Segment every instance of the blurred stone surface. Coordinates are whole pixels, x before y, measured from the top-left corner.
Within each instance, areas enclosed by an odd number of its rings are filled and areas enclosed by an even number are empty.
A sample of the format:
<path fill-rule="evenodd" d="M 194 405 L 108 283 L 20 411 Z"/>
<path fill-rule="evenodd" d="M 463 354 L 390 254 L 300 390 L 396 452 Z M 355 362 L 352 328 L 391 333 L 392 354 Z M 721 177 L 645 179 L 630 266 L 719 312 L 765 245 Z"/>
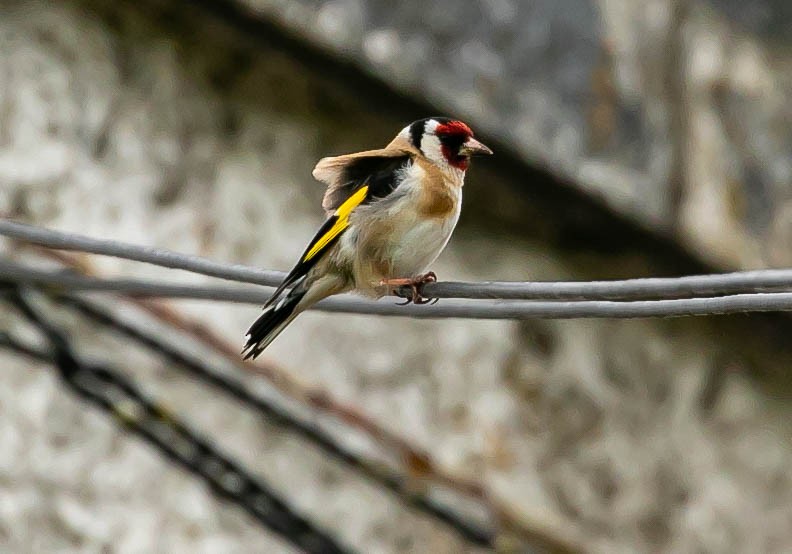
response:
<path fill-rule="evenodd" d="M 303 379 L 326 389 L 428 450 L 444 468 L 479 479 L 520 511 L 580 532 L 591 552 L 787 551 L 791 549 L 792 491 L 789 390 L 765 375 L 785 375 L 790 352 L 765 340 L 763 320 L 753 318 L 662 321 L 414 321 L 310 313 L 300 317 L 266 352 Z M 402 125 L 387 110 L 363 111 L 356 97 L 336 90 L 283 52 L 255 44 L 197 12 L 167 12 L 131 2 L 0 2 L 0 213 L 46 226 L 266 267 L 288 268 L 321 219 L 321 187 L 310 180 L 310 170 L 319 156 L 383 144 Z M 0 351 L 0 540 L 10 551 L 227 552 L 289 552 L 280 541 L 66 391 L 49 368 Z M 181 375 L 167 364 L 73 318 L 61 319 L 84 354 L 114 362 L 237 459 L 270 482 L 304 512 L 363 552 L 459 552 L 465 545 L 448 530 L 408 510 L 388 494 L 221 395 Z M 582 2 L 576 19 L 551 2 L 536 2 L 533 9 L 557 23 L 516 38 L 514 56 L 534 56 L 539 83 L 519 100 L 547 117 L 542 133 L 526 124 L 509 128 L 547 146 L 549 152 L 590 172 L 585 77 L 562 50 L 544 60 L 568 38 L 587 67 L 597 67 L 597 31 L 617 24 L 633 31 L 632 40 L 612 49 L 641 67 L 636 46 L 652 39 L 651 25 L 632 27 L 644 14 L 629 3 L 612 5 L 614 23 L 590 26 L 597 12 Z M 436 268 L 440 276 L 458 279 L 566 278 L 653 267 L 655 252 L 642 250 L 582 257 L 554 247 L 540 236 L 502 227 L 486 210 L 521 210 L 526 201 L 492 165 L 474 166 L 465 193 L 476 199 L 485 189 L 494 206 L 468 201 L 460 228 Z M 484 23 L 462 44 L 451 15 L 470 17 L 467 3 L 452 13 L 429 1 L 426 36 L 401 4 L 368 35 L 369 3 L 270 5 L 286 19 L 326 33 L 328 42 L 357 56 L 349 40 L 365 41 L 371 59 L 389 60 L 402 41 L 424 58 L 434 35 L 447 39 L 443 78 L 467 89 L 450 68 L 456 60 L 493 75 L 481 88 L 506 103 L 511 96 L 496 77 L 509 63 L 491 54 Z M 646 129 L 666 126 L 661 95 L 652 103 L 635 89 L 629 114 L 615 99 L 610 107 L 633 138 L 614 130 L 596 164 L 605 181 L 614 174 L 622 204 L 662 223 L 667 208 L 644 202 L 654 193 L 661 202 L 671 148 Z M 231 340 L 239 340 L 258 307 L 188 302 L 178 305 Z M 507 30 L 524 4 L 491 1 L 479 18 Z M 98 258 L 92 263 L 111 275 L 164 276 L 160 268 Z M 460 92 L 458 107 L 434 91 L 432 100 L 483 120 L 494 110 Z M 725 162 L 699 146 L 690 148 L 686 171 L 703 170 L 699 157 Z M 691 127 L 718 135 L 705 102 Z M 19 320 L 3 311 L 0 328 L 23 332 Z M 525 212 L 553 229 L 559 214 Z M 726 96 L 736 112 L 762 107 Z M 391 70 L 409 82 L 411 70 L 395 60 Z M 687 42 L 704 33 L 692 24 L 684 30 Z M 623 82 L 643 85 L 626 67 Z M 569 95 L 550 94 L 552 84 L 567 87 Z M 642 56 L 660 56 L 657 50 L 641 46 Z M 497 134 L 500 114 L 486 130 Z M 197 276 L 166 274 L 174 279 L 197 280 Z"/>
<path fill-rule="evenodd" d="M 335 50 L 400 89 L 425 97 L 451 114 L 462 114 L 482 131 L 512 145 L 525 159 L 544 165 L 648 228 L 673 234 L 709 264 L 718 267 L 782 266 L 792 264 L 792 107 L 792 8 L 783 0 L 560 0 L 474 0 L 454 3 L 452 10 L 445 0 L 410 0 L 402 2 L 346 0 L 237 0 L 257 12 L 275 18 L 299 34 Z"/>

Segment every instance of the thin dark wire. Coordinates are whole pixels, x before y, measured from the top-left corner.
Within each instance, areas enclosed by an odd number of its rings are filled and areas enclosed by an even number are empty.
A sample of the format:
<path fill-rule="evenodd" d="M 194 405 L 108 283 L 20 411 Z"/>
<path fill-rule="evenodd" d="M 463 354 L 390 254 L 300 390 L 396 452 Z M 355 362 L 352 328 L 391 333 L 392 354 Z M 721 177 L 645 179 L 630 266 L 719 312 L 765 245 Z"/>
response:
<path fill-rule="evenodd" d="M 340 546 L 334 539 L 297 514 L 268 487 L 235 462 L 218 452 L 210 443 L 140 392 L 131 380 L 106 366 L 86 363 L 75 354 L 65 335 L 44 318 L 21 293 L 8 293 L 8 300 L 45 334 L 53 350 L 52 355 L 18 344 L 7 334 L 1 337 L 0 345 L 9 345 L 16 351 L 22 353 L 31 351 L 36 359 L 48 359 L 54 363 L 65 383 L 80 396 L 105 410 L 131 431 L 154 445 L 166 456 L 207 481 L 215 492 L 242 507 L 258 521 L 304 551 L 315 553 L 341 553 L 350 551 Z"/>
<path fill-rule="evenodd" d="M 332 456 L 394 493 L 407 505 L 419 510 L 451 527 L 466 539 L 478 545 L 491 546 L 494 540 L 493 533 L 480 527 L 445 507 L 438 504 L 422 494 L 412 493 L 408 490 L 409 484 L 402 478 L 369 462 L 349 451 L 316 426 L 300 421 L 269 401 L 253 394 L 238 382 L 216 372 L 203 362 L 176 349 L 152 334 L 123 321 L 95 305 L 72 296 L 58 296 L 56 300 L 74 309 L 92 320 L 144 345 L 205 382 L 258 411 L 273 422 L 305 438 Z"/>
<path fill-rule="evenodd" d="M 436 305 L 399 306 L 390 299 L 372 301 L 345 295 L 324 300 L 316 305 L 313 309 L 329 312 L 369 314 L 417 318 L 510 319 L 641 318 L 697 316 L 753 312 L 792 311 L 792 293 L 755 293 L 708 298 L 632 301 L 497 301 L 448 299 Z M 50 291 L 79 290 L 101 292 L 115 292 L 138 296 L 200 299 L 261 304 L 268 294 L 236 286 L 177 285 L 151 280 L 122 280 L 102 279 L 55 271 L 40 270 L 0 260 L 0 279 L 22 284 L 38 286 Z"/>
<path fill-rule="evenodd" d="M 19 341 L 7 332 L 0 332 L 0 348 L 4 348 L 16 353 L 36 360 L 40 362 L 47 362 L 51 363 L 53 360 L 51 355 L 44 351 L 23 343 Z"/>
<path fill-rule="evenodd" d="M 581 282 L 448 282 L 428 283 L 422 287 L 422 294 L 432 298 L 498 299 L 511 300 L 560 299 L 569 300 L 625 300 L 706 296 L 752 292 L 765 292 L 792 289 L 792 269 L 769 269 L 763 270 L 670 278 L 649 278 L 625 280 Z M 170 268 L 175 268 L 229 280 L 272 286 L 279 284 L 286 273 L 243 266 L 218 263 L 196 256 L 189 256 L 163 249 L 148 248 L 116 241 L 90 238 L 76 234 L 59 232 L 8 220 L 0 220 L 0 235 L 51 248 L 78 251 L 111 256 L 143 262 Z"/>

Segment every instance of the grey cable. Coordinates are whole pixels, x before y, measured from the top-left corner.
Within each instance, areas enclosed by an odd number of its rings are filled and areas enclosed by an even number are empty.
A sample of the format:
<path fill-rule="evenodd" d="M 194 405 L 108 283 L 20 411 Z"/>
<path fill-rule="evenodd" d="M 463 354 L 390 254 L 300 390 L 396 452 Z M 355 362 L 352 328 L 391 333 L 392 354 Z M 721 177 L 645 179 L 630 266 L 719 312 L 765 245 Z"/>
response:
<path fill-rule="evenodd" d="M 624 280 L 581 282 L 447 282 L 429 283 L 423 286 L 422 293 L 431 298 L 500 299 L 511 300 L 557 299 L 574 300 L 671 298 L 785 290 L 792 290 L 792 269 L 770 269 L 732 273 L 671 278 L 651 278 Z M 110 240 L 96 239 L 70 233 L 59 232 L 7 220 L 0 220 L 0 235 L 56 249 L 74 250 L 134 260 L 170 268 L 180 269 L 229 280 L 276 287 L 285 276 L 283 272 L 259 269 L 240 265 L 229 265 L 211 261 L 201 257 L 185 255 L 163 249 L 149 248 Z"/>
<path fill-rule="evenodd" d="M 720 297 L 620 302 L 608 301 L 501 301 L 447 300 L 435 305 L 414 306 L 398 306 L 391 298 L 375 301 L 344 295 L 327 299 L 316 305 L 316 309 L 323 311 L 428 318 L 513 319 L 549 318 L 558 319 L 585 318 L 631 318 L 672 317 L 770 311 L 792 311 L 792 293 L 756 293 Z M 101 279 L 60 271 L 41 270 L 0 259 L 0 280 L 37 286 L 52 291 L 78 291 L 113 292 L 139 296 L 199 299 L 246 303 L 263 303 L 268 297 L 267 292 L 249 287 L 229 286 L 181 285 L 146 279 Z"/>
<path fill-rule="evenodd" d="M 174 269 L 179 269 L 228 280 L 271 286 L 277 286 L 287 274 L 282 272 L 265 270 L 239 265 L 218 263 L 201 257 L 181 254 L 164 249 L 147 247 L 110 240 L 92 238 L 77 234 L 55 231 L 0 218 L 0 235 L 26 242 L 55 249 L 86 252 L 137 261 Z"/>

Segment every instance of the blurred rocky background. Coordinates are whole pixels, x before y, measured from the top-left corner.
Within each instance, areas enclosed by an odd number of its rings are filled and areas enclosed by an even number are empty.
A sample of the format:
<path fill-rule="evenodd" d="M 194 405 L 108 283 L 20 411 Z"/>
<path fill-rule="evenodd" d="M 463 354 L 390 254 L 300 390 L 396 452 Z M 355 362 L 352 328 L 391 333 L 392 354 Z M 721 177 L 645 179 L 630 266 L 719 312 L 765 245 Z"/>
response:
<path fill-rule="evenodd" d="M 781 0 L 503 0 L 448 2 L 221 0 L 179 1 L 3 0 L 0 8 L 0 213 L 28 223 L 206 256 L 216 260 L 286 270 L 321 220 L 321 187 L 309 178 L 314 162 L 324 155 L 377 147 L 412 119 L 441 112 L 465 119 L 498 154 L 471 168 L 460 227 L 435 269 L 441 278 L 464 280 L 617 278 L 792 265 L 792 8 Z M 480 481 L 491 495 L 532 525 L 587 552 L 780 552 L 792 550 L 792 472 L 789 317 L 768 315 L 675 320 L 490 322 L 458 320 L 420 321 L 311 313 L 303 316 L 265 352 L 270 360 L 430 452 L 433 462 L 454 474 Z M 287 552 L 290 547 L 65 390 L 50 367 L 0 352 L 0 543 L 8 552 Z M 446 527 L 422 516 L 310 446 L 176 372 L 169 365 L 75 319 L 60 318 L 83 353 L 116 360 L 134 379 L 276 488 L 304 513 L 362 552 L 453 552 L 475 550 Z M 230 341 L 238 342 L 259 307 L 199 302 L 172 303 Z M 199 278 L 112 259 L 91 258 L 92 267 L 108 275 L 168 277 L 197 282 Z M 32 254 L 5 240 L 2 253 L 25 260 Z M 4 310 L 0 326 L 16 331 L 21 321 Z M 267 388 L 260 378 L 239 374 L 251 387 Z"/>

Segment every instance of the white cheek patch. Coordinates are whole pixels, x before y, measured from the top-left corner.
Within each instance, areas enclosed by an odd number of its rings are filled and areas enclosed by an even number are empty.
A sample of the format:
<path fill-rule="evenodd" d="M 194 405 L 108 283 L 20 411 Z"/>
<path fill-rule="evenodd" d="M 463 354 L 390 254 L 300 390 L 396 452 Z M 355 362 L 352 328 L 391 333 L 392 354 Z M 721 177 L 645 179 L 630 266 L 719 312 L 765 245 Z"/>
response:
<path fill-rule="evenodd" d="M 438 137 L 433 134 L 424 134 L 421 144 L 421 149 L 424 154 L 429 160 L 438 164 L 447 163 L 442 153 L 442 146 Z"/>

